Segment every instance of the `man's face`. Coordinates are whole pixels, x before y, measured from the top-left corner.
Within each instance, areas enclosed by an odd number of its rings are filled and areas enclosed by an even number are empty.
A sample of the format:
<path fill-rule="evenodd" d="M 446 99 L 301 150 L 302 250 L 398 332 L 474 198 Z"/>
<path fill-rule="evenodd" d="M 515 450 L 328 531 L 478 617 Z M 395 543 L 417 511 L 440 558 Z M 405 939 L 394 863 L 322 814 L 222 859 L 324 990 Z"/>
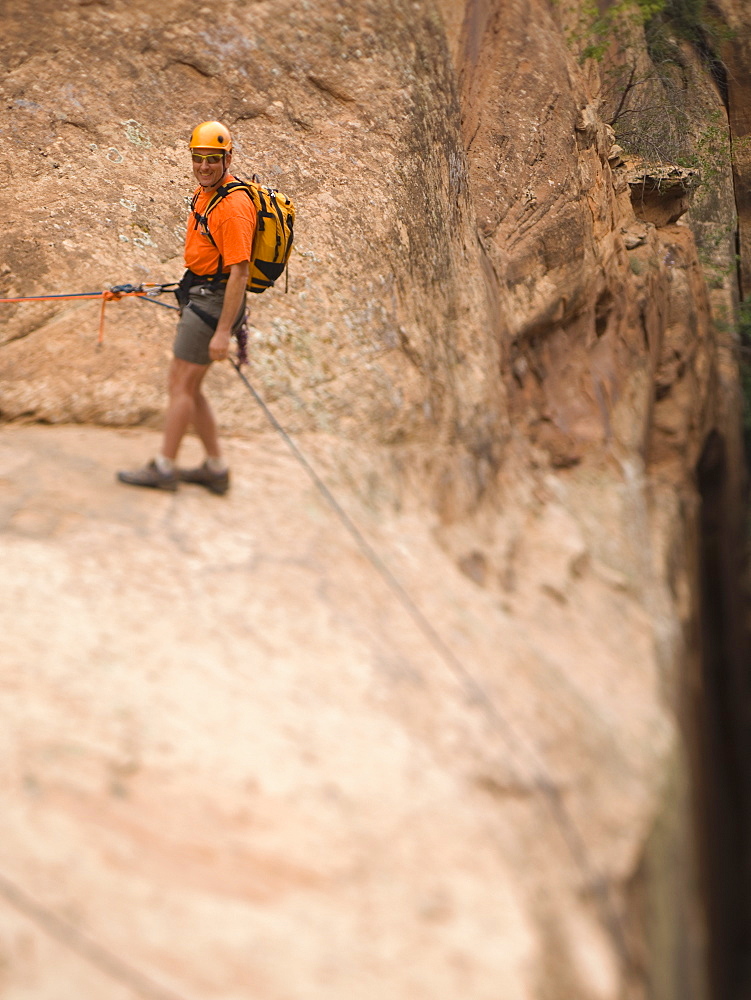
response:
<path fill-rule="evenodd" d="M 206 149 L 195 149 L 191 151 L 193 171 L 195 178 L 204 190 L 211 190 L 219 185 L 231 160 L 231 153 L 219 154 L 216 150 Z"/>

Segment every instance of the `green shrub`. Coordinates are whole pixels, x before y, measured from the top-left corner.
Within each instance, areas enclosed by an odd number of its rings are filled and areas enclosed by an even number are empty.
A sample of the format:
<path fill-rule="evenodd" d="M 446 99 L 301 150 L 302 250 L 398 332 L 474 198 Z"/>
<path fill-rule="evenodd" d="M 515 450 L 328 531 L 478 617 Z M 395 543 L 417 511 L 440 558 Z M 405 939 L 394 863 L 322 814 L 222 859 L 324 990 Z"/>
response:
<path fill-rule="evenodd" d="M 659 20 L 678 36 L 696 45 L 703 52 L 709 42 L 711 50 L 715 47 L 712 43 L 728 35 L 729 31 L 710 11 L 706 0 L 665 0 L 664 7 L 655 20 Z"/>
<path fill-rule="evenodd" d="M 601 13 L 596 0 L 589 0 L 582 7 L 578 30 L 569 36 L 569 41 L 580 49 L 580 61 L 584 62 L 588 59 L 602 60 L 607 50 L 614 43 L 618 46 L 628 46 L 630 33 L 633 28 L 641 28 L 652 21 L 662 10 L 667 0 L 616 0 Z"/>

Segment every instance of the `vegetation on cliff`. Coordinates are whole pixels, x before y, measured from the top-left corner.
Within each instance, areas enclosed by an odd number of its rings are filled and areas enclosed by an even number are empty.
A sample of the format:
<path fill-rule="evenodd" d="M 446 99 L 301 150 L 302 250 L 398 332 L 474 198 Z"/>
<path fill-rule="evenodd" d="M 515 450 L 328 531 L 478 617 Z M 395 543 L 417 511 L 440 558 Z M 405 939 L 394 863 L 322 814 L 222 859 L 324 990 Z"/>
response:
<path fill-rule="evenodd" d="M 710 289 L 729 288 L 734 308 L 723 307 L 714 318 L 727 327 L 729 310 L 737 313 L 732 321 L 740 344 L 739 366 L 744 399 L 744 434 L 747 455 L 751 457 L 751 302 L 738 304 L 737 218 L 722 218 L 716 209 L 717 191 L 733 177 L 733 154 L 746 153 L 751 139 L 735 137 L 731 143 L 727 112 L 727 71 L 719 51 L 734 33 L 705 0 L 617 0 L 603 12 L 594 4 L 584 5 L 584 19 L 573 37 L 582 62 L 592 58 L 600 65 L 602 114 L 613 129 L 617 143 L 628 154 L 653 165 L 676 165 L 696 172 L 692 209 L 694 235 Z"/>
<path fill-rule="evenodd" d="M 701 111 L 696 107 L 697 90 L 696 71 L 713 79 L 723 97 L 725 93 L 724 67 L 718 54 L 719 44 L 728 31 L 717 18 L 709 12 L 703 0 L 619 0 L 600 15 L 595 7 L 585 7 L 587 20 L 582 31 L 581 60 L 595 59 L 601 66 L 603 115 L 614 130 L 618 142 L 628 152 L 652 162 L 678 164 L 711 173 L 716 172 L 719 146 L 715 122 L 703 123 Z"/>

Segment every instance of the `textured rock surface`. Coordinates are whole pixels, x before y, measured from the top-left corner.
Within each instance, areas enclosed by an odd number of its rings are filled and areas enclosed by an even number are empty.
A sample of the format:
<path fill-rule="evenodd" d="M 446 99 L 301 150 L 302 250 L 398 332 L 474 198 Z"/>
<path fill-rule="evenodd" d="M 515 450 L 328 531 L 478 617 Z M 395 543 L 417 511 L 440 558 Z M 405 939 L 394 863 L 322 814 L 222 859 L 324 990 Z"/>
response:
<path fill-rule="evenodd" d="M 727 83 L 729 95 L 730 122 L 734 144 L 734 161 L 736 200 L 738 204 L 743 293 L 747 297 L 751 291 L 751 116 L 749 98 L 751 90 L 751 29 L 745 5 L 739 0 L 721 0 L 719 6 L 730 31 L 723 47 L 722 56 L 727 66 Z"/>
<path fill-rule="evenodd" d="M 353 507 L 353 516 L 484 693 L 448 664 L 357 549 L 276 437 L 232 445 L 234 468 L 245 470 L 226 502 L 189 487 L 176 496 L 126 492 L 113 481 L 111 465 L 132 462 L 154 443 L 141 432 L 18 427 L 4 433 L 2 621 L 4 640 L 4 827 L 0 873 L 66 923 L 65 948 L 6 905 L 2 912 L 4 996 L 57 997 L 61 982 L 82 994 L 119 997 L 125 975 L 102 975 L 101 962 L 85 962 L 69 924 L 142 974 L 184 996 L 382 996 L 385 982 L 396 996 L 485 996 L 548 995 L 559 977 L 573 994 L 617 996 L 621 972 L 592 891 L 599 868 L 628 879 L 662 781 L 654 756 L 668 752 L 673 727 L 654 697 L 650 623 L 626 580 L 587 560 L 587 540 L 559 500 L 533 514 L 537 527 L 515 569 L 513 606 L 502 609 L 493 593 L 481 590 L 437 547 L 424 512 L 406 509 L 398 519 Z M 618 672 L 619 647 L 627 641 L 634 652 L 633 670 Z M 597 635 L 584 627 L 591 614 L 620 624 Z M 565 808 L 540 782 L 567 788 Z M 573 574 L 583 581 L 571 606 L 567 596 Z M 1 880 L 4 902 L 18 903 Z"/>
<path fill-rule="evenodd" d="M 709 664 L 729 670 L 720 643 L 743 655 L 739 635 L 717 636 L 717 618 L 730 623 L 740 476 L 737 376 L 732 339 L 714 320 L 734 297 L 730 277 L 708 290 L 694 235 L 707 217 L 735 220 L 728 177 L 703 215 L 636 217 L 626 164 L 598 113 L 598 73 L 581 69 L 566 44 L 560 9 L 538 0 L 420 3 L 200 2 L 40 4 L 23 0 L 3 12 L 0 135 L 8 199 L 0 295 L 95 290 L 117 282 L 176 279 L 190 178 L 184 148 L 192 124 L 210 116 L 229 120 L 236 138 L 238 173 L 257 172 L 296 198 L 300 218 L 289 295 L 276 290 L 253 301 L 250 376 L 426 618 L 386 584 L 316 492 L 226 365 L 211 372 L 210 391 L 229 439 L 236 485 L 223 501 L 189 488 L 170 497 L 119 488 L 112 471 L 154 451 L 172 323 L 169 312 L 131 300 L 108 306 L 105 345 L 96 350 L 98 303 L 3 305 L 0 360 L 2 428 L 1 591 L 4 833 L 0 847 L 0 987 L 9 1000 L 67 996 L 229 998 L 584 1000 L 708 998 L 710 940 L 719 933 L 706 880 L 715 876 L 700 817 L 723 771 L 700 728 L 711 718 Z M 714 580 L 715 617 L 703 608 Z"/>

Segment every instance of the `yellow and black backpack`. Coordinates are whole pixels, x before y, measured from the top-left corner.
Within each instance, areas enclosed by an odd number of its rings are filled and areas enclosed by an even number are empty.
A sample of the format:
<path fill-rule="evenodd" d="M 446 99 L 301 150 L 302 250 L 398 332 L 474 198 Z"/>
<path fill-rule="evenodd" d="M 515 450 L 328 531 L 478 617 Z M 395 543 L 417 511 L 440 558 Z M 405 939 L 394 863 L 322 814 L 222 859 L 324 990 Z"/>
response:
<path fill-rule="evenodd" d="M 279 191 L 261 184 L 258 176 L 254 175 L 251 181 L 236 180 L 219 187 L 210 200 L 203 215 L 199 215 L 195 210 L 198 194 L 194 195 L 191 207 L 197 226 L 216 245 L 209 228 L 208 220 L 211 213 L 221 200 L 235 191 L 243 191 L 253 201 L 257 214 L 257 224 L 252 249 L 247 287 L 249 292 L 260 293 L 273 286 L 286 268 L 292 248 L 295 213 L 293 202 Z M 220 257 L 217 275 L 221 274 L 223 265 Z"/>

